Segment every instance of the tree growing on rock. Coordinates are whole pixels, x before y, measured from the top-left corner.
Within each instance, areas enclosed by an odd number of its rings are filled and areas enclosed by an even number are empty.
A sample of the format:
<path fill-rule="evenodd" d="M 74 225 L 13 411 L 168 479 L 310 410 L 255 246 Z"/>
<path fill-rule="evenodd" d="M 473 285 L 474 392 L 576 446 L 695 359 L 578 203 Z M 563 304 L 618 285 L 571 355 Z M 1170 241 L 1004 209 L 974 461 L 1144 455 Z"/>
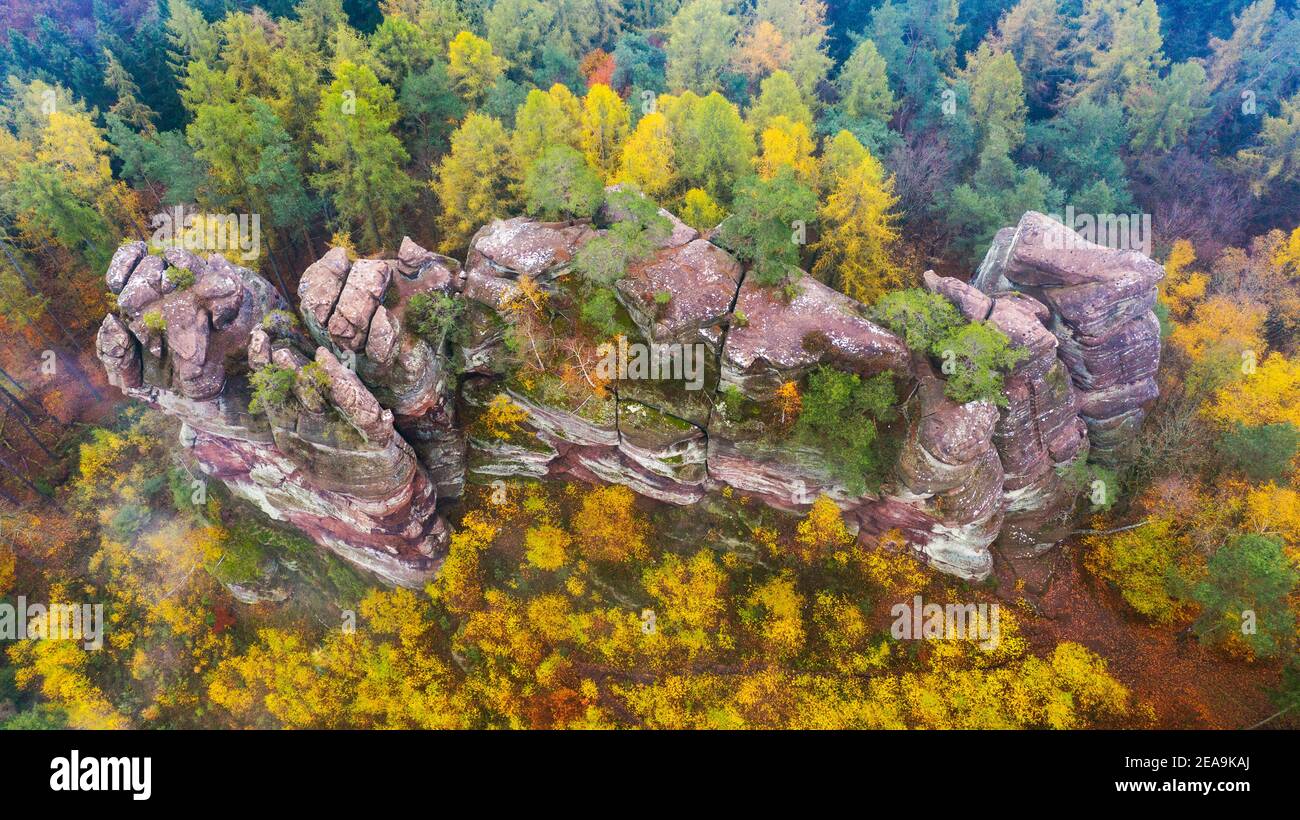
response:
<path fill-rule="evenodd" d="M 529 213 L 548 221 L 577 218 L 584 219 L 593 217 L 605 197 L 601 178 L 580 153 L 566 145 L 558 145 L 550 148 L 529 169 L 524 182 L 525 205 Z"/>
<path fill-rule="evenodd" d="M 795 428 L 796 438 L 821 451 L 838 481 L 844 482 L 851 492 L 859 493 L 877 488 L 887 471 L 889 456 L 879 439 L 877 423 L 893 418 L 896 399 L 891 375 L 881 374 L 863 380 L 858 375 L 823 366 L 812 372 L 802 399 L 803 408 Z"/>
<path fill-rule="evenodd" d="M 753 178 L 741 185 L 731 215 L 723 222 L 719 235 L 720 241 L 740 258 L 752 264 L 752 274 L 758 283 L 767 286 L 782 285 L 799 267 L 802 231 L 816 216 L 816 198 L 812 191 L 799 183 L 791 169 L 782 167 L 771 180 Z"/>

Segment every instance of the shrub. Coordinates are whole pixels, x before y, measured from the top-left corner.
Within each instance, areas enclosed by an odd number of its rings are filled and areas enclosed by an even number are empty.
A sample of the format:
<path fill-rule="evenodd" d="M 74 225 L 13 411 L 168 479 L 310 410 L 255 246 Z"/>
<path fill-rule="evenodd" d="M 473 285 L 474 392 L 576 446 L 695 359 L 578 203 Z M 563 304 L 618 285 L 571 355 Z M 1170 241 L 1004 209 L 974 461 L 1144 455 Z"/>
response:
<path fill-rule="evenodd" d="M 329 375 L 319 363 L 311 362 L 298 370 L 294 379 L 294 387 L 299 393 L 304 394 L 304 402 L 313 407 L 323 407 L 329 394 L 331 382 Z"/>
<path fill-rule="evenodd" d="M 142 321 L 145 327 L 151 331 L 159 333 L 165 332 L 167 325 L 166 320 L 160 310 L 152 310 L 144 313 L 142 317 Z"/>
<path fill-rule="evenodd" d="M 408 301 L 404 315 L 405 324 L 415 333 L 439 349 L 464 309 L 463 302 L 442 293 L 415 293 Z"/>
<path fill-rule="evenodd" d="M 1097 512 L 1109 510 L 1118 499 L 1119 481 L 1117 474 L 1111 469 L 1084 459 L 1076 459 L 1067 466 L 1058 468 L 1057 472 L 1065 485 L 1071 488 L 1074 493 L 1086 493 L 1092 510 Z"/>
<path fill-rule="evenodd" d="M 299 326 L 298 317 L 292 311 L 278 309 L 267 312 L 262 321 L 262 329 L 272 333 L 283 333 L 291 331 Z"/>
<path fill-rule="evenodd" d="M 680 217 L 685 224 L 702 231 L 716 227 L 726 216 L 726 211 L 713 200 L 704 190 L 696 188 L 686 192 L 683 199 Z"/>
<path fill-rule="evenodd" d="M 197 276 L 190 269 L 183 267 L 173 267 L 167 269 L 164 275 L 175 286 L 177 290 L 185 290 L 194 285 Z"/>
<path fill-rule="evenodd" d="M 954 401 L 961 403 L 982 399 L 989 400 L 1000 406 L 1007 406 L 1007 400 L 1003 392 L 1003 371 L 1008 370 L 1028 355 L 1028 351 L 1012 347 L 1008 338 L 990 324 L 982 321 L 967 325 L 939 342 L 935 351 L 943 360 L 942 369 L 946 376 L 945 394 Z"/>
<path fill-rule="evenodd" d="M 625 188 L 608 192 L 606 199 L 606 211 L 618 215 L 618 219 L 610 225 L 604 234 L 586 243 L 577 253 L 574 262 L 574 268 L 589 281 L 599 285 L 611 285 L 624 275 L 629 264 L 649 256 L 663 239 L 671 233 L 671 222 L 660 213 L 657 205 L 634 188 Z"/>
<path fill-rule="evenodd" d="M 915 288 L 889 292 L 876 303 L 872 310 L 872 317 L 903 338 L 909 349 L 924 352 L 930 352 L 937 343 L 965 324 L 965 320 L 955 305 L 943 296 Z"/>
<path fill-rule="evenodd" d="M 284 409 L 289 405 L 297 374 L 294 369 L 282 367 L 269 363 L 253 373 L 250 380 L 253 391 L 248 410 L 255 415 Z"/>
<path fill-rule="evenodd" d="M 884 373 L 862 381 L 857 375 L 822 366 L 810 374 L 808 387 L 802 398 L 802 410 L 796 425 L 796 437 L 823 453 L 834 476 L 855 493 L 878 489 L 888 466 L 888 456 L 878 438 L 877 422 L 891 418 L 896 398 L 891 375 Z"/>
<path fill-rule="evenodd" d="M 509 441 L 512 436 L 529 417 L 528 411 L 514 402 L 507 394 L 498 394 L 492 400 L 482 417 L 482 421 L 489 434 L 498 439 Z"/>
<path fill-rule="evenodd" d="M 581 314 L 582 320 L 593 327 L 604 337 L 614 336 L 619 329 L 616 319 L 616 314 L 618 305 L 614 294 L 609 287 L 592 287 L 590 292 L 581 304 Z"/>
<path fill-rule="evenodd" d="M 981 399 L 989 400 L 1000 406 L 1007 406 L 1003 391 L 1003 371 L 1008 370 L 1028 355 L 1027 351 L 1012 347 L 1009 339 L 988 322 L 967 323 L 955 306 L 943 296 L 918 289 L 909 289 L 888 294 L 877 303 L 873 310 L 874 317 L 903 338 L 910 349 L 940 358 L 942 372 L 946 378 L 945 395 L 960 403 Z"/>

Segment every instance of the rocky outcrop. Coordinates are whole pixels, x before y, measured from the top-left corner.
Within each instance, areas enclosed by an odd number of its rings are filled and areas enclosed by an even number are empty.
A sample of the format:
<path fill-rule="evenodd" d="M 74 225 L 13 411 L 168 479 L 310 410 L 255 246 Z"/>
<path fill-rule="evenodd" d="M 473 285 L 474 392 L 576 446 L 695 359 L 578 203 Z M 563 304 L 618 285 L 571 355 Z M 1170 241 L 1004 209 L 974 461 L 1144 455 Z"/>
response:
<path fill-rule="evenodd" d="M 925 357 L 910 353 L 900 338 L 871 322 L 864 307 L 805 275 L 796 280 L 793 299 L 751 281 L 730 253 L 686 231 L 677 232 L 618 281 L 615 293 L 644 342 L 706 345 L 710 354 L 705 390 L 696 393 L 654 382 L 624 379 L 613 386 L 611 419 L 601 424 L 532 396 L 509 393 L 529 413 L 536 440 L 522 451 L 475 441 L 493 453 L 472 468 L 485 474 L 510 474 L 509 461 L 521 458 L 530 475 L 567 475 L 623 483 L 648 496 L 673 503 L 694 503 L 706 493 L 729 487 L 781 509 L 804 510 L 820 494 L 827 494 L 856 519 L 865 537 L 896 529 L 935 567 L 973 580 L 990 574 L 994 549 L 1009 557 L 1034 556 L 1058 542 L 1072 528 L 1079 491 L 1070 468 L 1089 457 L 1091 433 L 1110 443 L 1101 424 L 1134 418 L 1149 395 L 1145 380 L 1158 366 L 1158 347 L 1145 332 L 1148 315 L 1131 314 L 1152 299 L 1159 268 L 1146 259 L 1095 248 L 1056 257 L 1014 230 L 1001 233 L 976 281 L 987 281 L 995 268 L 1013 278 L 986 289 L 927 272 L 924 286 L 950 300 L 969 321 L 990 323 L 1025 353 L 1005 378 L 1001 406 L 986 401 L 958 404 L 944 396 L 943 378 Z M 821 453 L 772 434 L 773 420 L 748 411 L 770 401 L 779 385 L 799 378 L 821 363 L 867 376 L 889 370 L 910 390 L 905 437 L 895 474 L 878 493 L 852 493 L 833 478 Z M 505 233 L 568 240 L 562 253 L 542 254 L 566 261 L 600 229 L 540 224 L 530 232 L 513 220 L 479 233 L 494 240 L 486 251 L 471 247 L 471 260 L 500 256 L 494 239 Z M 490 310 L 501 306 L 519 272 L 516 265 L 477 266 L 464 294 Z M 528 273 L 540 281 L 562 281 L 565 261 L 550 268 L 532 266 Z M 1121 322 L 1118 331 L 1098 330 L 1103 316 Z M 1069 283 L 1090 287 L 1088 294 L 1061 292 Z M 738 391 L 742 402 L 719 400 L 726 390 Z M 1041 225 L 1040 216 L 1028 213 L 1022 225 Z M 1140 281 L 1149 291 L 1134 291 L 1132 281 Z"/>
<path fill-rule="evenodd" d="M 1076 459 L 1087 458 L 1088 442 L 1085 426 L 1078 415 L 1078 396 L 1057 353 L 1057 338 L 1047 330 L 1048 309 L 1031 297 L 1011 293 L 988 296 L 959 280 L 939 277 L 928 271 L 923 279 L 926 288 L 950 298 L 968 320 L 989 322 L 1027 354 L 1004 378 L 1003 406 L 991 431 L 1001 468 L 1001 506 L 1005 514 L 996 539 L 1010 556 L 1034 555 L 1057 543 L 1069 531 L 1077 489 L 1061 476 Z"/>
<path fill-rule="evenodd" d="M 1079 488 L 1068 478 L 1085 458 L 1116 462 L 1154 395 L 1159 353 L 1158 327 L 1150 310 L 1161 269 L 1144 256 L 1085 244 L 1059 224 L 1033 212 L 999 234 L 971 284 L 926 272 L 923 286 L 951 301 L 968 321 L 990 323 L 1025 353 L 1007 374 L 998 401 L 954 402 L 934 361 L 871 320 L 868 309 L 802 273 L 783 291 L 759 286 L 731 254 L 662 210 L 669 224 L 614 286 L 625 343 L 682 346 L 699 354 L 694 380 L 640 378 L 624 373 L 574 400 L 560 377 L 516 379 L 509 340 L 526 277 L 562 303 L 579 290 L 570 265 L 583 247 L 623 217 L 606 206 L 594 222 L 545 223 L 518 217 L 489 223 L 473 237 L 465 266 L 404 239 L 395 258 L 354 260 L 335 248 L 305 270 L 299 284 L 300 323 L 263 279 L 216 256 L 206 261 L 177 251 L 159 258 L 137 242 L 120 247 L 105 275 L 119 307 L 101 326 L 97 349 L 113 384 L 183 420 L 183 440 L 209 474 L 352 561 L 396 583 L 416 585 L 435 573 L 448 533 L 436 502 L 459 495 L 466 477 L 567 477 L 622 484 L 665 503 L 689 505 L 727 487 L 782 510 L 803 511 L 822 493 L 836 501 L 865 539 L 897 529 L 916 552 L 940 570 L 974 580 L 989 576 L 996 551 L 1012 559 L 1040 554 L 1072 527 Z M 878 490 L 853 490 L 836 477 L 816 444 L 794 440 L 777 390 L 823 364 L 868 377 L 891 372 L 900 394 L 897 464 Z M 507 436 L 486 434 L 473 421 L 500 394 L 528 416 L 523 428 Z M 291 384 L 290 394 L 251 414 L 251 379 L 262 370 Z M 429 305 L 436 300 L 456 305 L 454 346 L 430 323 Z M 573 319 L 559 312 L 553 322 L 555 333 L 572 333 Z"/>
<path fill-rule="evenodd" d="M 1119 461 L 1145 415 L 1144 408 L 1158 393 L 1155 375 L 1159 362 L 1159 323 L 1152 311 L 1163 268 L 1138 251 L 1110 249 L 1085 240 L 1064 225 L 1038 212 L 1027 212 L 1016 227 L 999 231 L 972 284 L 986 294 L 1018 292 L 1034 297 L 1050 311 L 1044 322 L 1058 340 L 1058 353 L 1079 393 L 1079 414 L 1088 428 L 1092 458 L 1108 465 Z"/>
<path fill-rule="evenodd" d="M 867 376 L 888 370 L 906 376 L 909 368 L 909 354 L 901 339 L 866 319 L 864 306 L 805 274 L 794 282 L 796 295 L 787 301 L 778 290 L 748 280 L 739 287 L 734 314 L 739 319 L 731 324 L 723 348 L 721 376 L 724 384 L 734 384 L 752 398 L 769 398 L 782 383 L 798 379 L 819 364 L 826 363 Z"/>
<path fill-rule="evenodd" d="M 266 280 L 216 254 L 207 259 L 172 248 L 160 256 L 148 253 L 143 243 L 131 243 L 117 250 L 105 278 L 117 297 L 118 311 L 105 317 L 98 335 L 97 350 L 112 383 L 128 394 L 182 420 L 181 440 L 202 471 L 260 507 L 270 518 L 287 522 L 346 559 L 394 583 L 418 587 L 436 573 L 449 532 L 436 510 L 436 483 L 405 439 L 396 433 L 394 412 L 381 406 L 373 391 L 326 347 L 316 347 Z M 328 326 L 333 312 L 330 278 L 343 290 L 349 267 L 343 251 L 332 251 L 315 269 L 303 313 L 313 330 Z M 294 373 L 291 398 L 258 414 L 250 411 L 253 372 L 272 366 Z M 349 327 L 353 341 L 364 319 Z M 408 387 L 404 374 L 393 383 Z"/>
<path fill-rule="evenodd" d="M 958 404 L 944 396 L 944 384 L 923 356 L 913 360 L 917 383 L 915 412 L 908 425 L 907 435 L 897 466 L 898 481 L 880 502 L 866 505 L 858 512 L 863 532 L 877 534 L 898 528 L 912 544 L 923 545 L 923 552 L 935 567 L 966 578 L 984 578 L 993 569 L 989 547 L 1001 530 L 1005 506 L 1003 499 L 1004 470 L 993 436 L 1000 413 L 990 401 L 980 401 Z"/>

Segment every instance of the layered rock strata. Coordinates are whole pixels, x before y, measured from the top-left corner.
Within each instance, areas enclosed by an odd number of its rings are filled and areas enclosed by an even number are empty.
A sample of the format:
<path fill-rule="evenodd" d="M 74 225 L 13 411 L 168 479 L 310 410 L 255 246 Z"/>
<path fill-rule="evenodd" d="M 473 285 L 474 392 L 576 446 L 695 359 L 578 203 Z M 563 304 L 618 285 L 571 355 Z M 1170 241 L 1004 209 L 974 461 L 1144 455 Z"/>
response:
<path fill-rule="evenodd" d="M 114 385 L 184 420 L 183 439 L 207 472 L 340 554 L 396 583 L 415 585 L 434 574 L 448 533 L 435 502 L 460 494 L 467 470 L 483 481 L 505 476 L 556 477 L 620 483 L 663 503 L 690 504 L 729 487 L 782 510 L 804 511 L 820 493 L 835 499 L 864 538 L 896 529 L 935 568 L 974 580 L 991 573 L 994 549 L 1015 557 L 1036 555 L 1061 539 L 1071 526 L 1079 489 L 1067 476 L 1086 457 L 1116 463 L 1154 393 L 1160 341 L 1151 308 L 1161 269 L 1143 255 L 1091 246 L 1036 212 L 999 234 L 972 283 L 926 273 L 923 286 L 951 301 L 967 320 L 991 323 L 1026 353 L 1006 377 L 1001 401 L 953 402 L 932 362 L 870 319 L 865 307 L 800 273 L 789 296 L 756 284 L 731 254 L 663 211 L 671 226 L 613 287 L 629 341 L 699 352 L 694 382 L 623 377 L 579 403 L 511 378 L 507 340 L 524 277 L 554 296 L 573 284 L 573 259 L 617 214 L 602 213 L 601 222 L 547 223 L 522 218 L 494 221 L 475 234 L 464 266 L 404 239 L 395 259 L 355 260 L 336 248 L 306 269 L 299 284 L 300 323 L 263 279 L 220 258 L 148 254 L 140 242 L 121 247 L 106 274 L 119 306 L 100 329 L 99 352 Z M 892 372 L 901 391 L 901 452 L 892 474 L 877 492 L 854 492 L 835 478 L 822 453 L 777 431 L 771 412 L 777 390 L 825 364 L 865 376 Z M 474 413 L 502 392 L 527 413 L 524 434 L 505 438 L 468 434 L 456 417 L 458 404 Z M 412 317 L 412 299 L 422 294 L 459 303 L 454 346 Z M 248 412 L 251 374 L 292 372 L 293 399 L 256 416 Z M 179 289 L 165 273 L 181 266 L 195 273 L 194 284 Z"/>
<path fill-rule="evenodd" d="M 267 280 L 214 254 L 208 260 L 174 248 L 155 256 L 140 241 L 120 247 L 105 277 L 119 309 L 103 319 L 96 344 L 110 381 L 127 395 L 150 404 L 183 421 L 180 440 L 204 473 L 225 483 L 232 492 L 258 505 L 270 518 L 289 523 L 344 558 L 395 584 L 418 586 L 435 575 L 450 531 L 436 511 L 436 483 L 404 437 L 396 433 L 394 411 L 381 407 L 375 393 L 328 348 L 312 342 Z M 314 381 L 294 379 L 292 411 L 270 407 L 263 413 L 250 413 L 252 372 L 271 365 L 297 373 L 314 360 L 321 375 Z M 397 363 L 411 343 L 400 340 L 384 373 L 400 372 L 384 386 L 403 399 L 402 409 L 423 415 L 435 390 L 411 388 L 428 380 L 427 366 L 402 368 Z M 331 273 L 348 274 L 346 255 L 332 251 L 324 261 Z M 370 330 L 359 310 L 347 340 L 358 345 L 358 330 Z M 328 323 L 334 311 L 332 304 L 318 314 L 305 307 L 309 327 L 319 314 Z M 379 333 L 367 333 L 372 349 Z"/>

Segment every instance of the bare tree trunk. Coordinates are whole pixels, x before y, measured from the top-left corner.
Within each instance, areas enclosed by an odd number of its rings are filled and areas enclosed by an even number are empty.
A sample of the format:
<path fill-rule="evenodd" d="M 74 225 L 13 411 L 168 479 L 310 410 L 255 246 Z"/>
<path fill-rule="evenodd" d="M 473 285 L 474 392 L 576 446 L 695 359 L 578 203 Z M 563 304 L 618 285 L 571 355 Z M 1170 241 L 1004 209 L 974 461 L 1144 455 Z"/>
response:
<path fill-rule="evenodd" d="M 27 420 L 21 415 L 14 416 L 26 434 L 45 454 L 51 462 L 57 461 L 57 457 L 36 435 L 30 426 Z M 8 397 L 7 390 L 5 392 L 6 397 Z"/>
<path fill-rule="evenodd" d="M 29 420 L 36 420 L 33 412 L 27 407 L 15 396 L 6 388 L 0 385 L 0 394 L 4 397 Z"/>
<path fill-rule="evenodd" d="M 42 498 L 46 496 L 23 472 L 15 469 L 7 460 L 0 456 L 0 466 L 12 475 L 17 478 L 32 491 Z"/>

